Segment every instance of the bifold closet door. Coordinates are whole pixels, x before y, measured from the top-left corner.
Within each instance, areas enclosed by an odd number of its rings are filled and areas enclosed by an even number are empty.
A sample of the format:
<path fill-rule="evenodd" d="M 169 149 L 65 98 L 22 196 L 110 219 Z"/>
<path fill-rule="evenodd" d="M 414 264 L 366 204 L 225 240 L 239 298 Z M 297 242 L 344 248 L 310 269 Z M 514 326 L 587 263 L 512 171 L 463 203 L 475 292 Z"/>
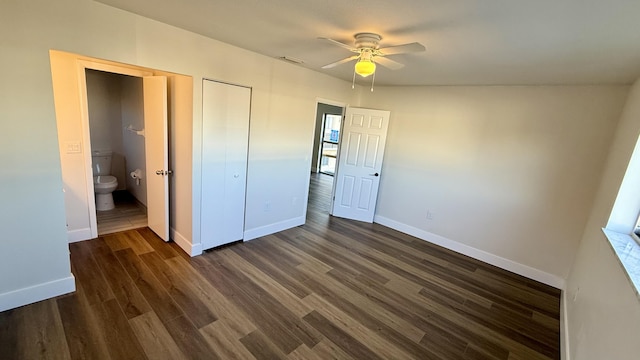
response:
<path fill-rule="evenodd" d="M 250 88 L 213 81 L 204 79 L 203 85 L 202 190 L 201 217 L 201 239 L 204 250 L 243 239 L 244 225 L 246 184 L 251 93 Z"/>

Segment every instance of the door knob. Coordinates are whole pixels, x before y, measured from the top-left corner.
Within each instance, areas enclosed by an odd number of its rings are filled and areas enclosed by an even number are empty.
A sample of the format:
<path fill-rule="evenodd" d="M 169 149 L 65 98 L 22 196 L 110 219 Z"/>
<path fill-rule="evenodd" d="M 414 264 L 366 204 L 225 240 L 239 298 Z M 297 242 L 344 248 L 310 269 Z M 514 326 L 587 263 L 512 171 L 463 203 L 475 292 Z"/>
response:
<path fill-rule="evenodd" d="M 156 170 L 156 175 L 164 175 L 164 171 L 162 170 Z"/>
<path fill-rule="evenodd" d="M 169 170 L 156 170 L 156 175 L 169 175 L 173 173 L 173 171 Z"/>
<path fill-rule="evenodd" d="M 378 174 L 377 172 L 373 174 L 369 174 L 369 176 L 373 176 L 378 177 L 379 176 L 379 172 Z"/>

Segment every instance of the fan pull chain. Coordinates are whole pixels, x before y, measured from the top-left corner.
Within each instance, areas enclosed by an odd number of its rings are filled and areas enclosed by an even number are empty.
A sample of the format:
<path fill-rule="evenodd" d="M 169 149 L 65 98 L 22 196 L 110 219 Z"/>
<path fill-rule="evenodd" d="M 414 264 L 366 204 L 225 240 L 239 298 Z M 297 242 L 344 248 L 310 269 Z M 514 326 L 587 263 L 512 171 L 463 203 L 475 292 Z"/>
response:
<path fill-rule="evenodd" d="M 376 73 L 374 71 L 373 75 L 371 87 L 370 91 L 372 92 L 374 91 L 374 87 L 375 77 Z"/>
<path fill-rule="evenodd" d="M 355 87 L 355 75 L 356 77 L 355 67 L 354 69 L 352 83 L 352 89 L 356 88 Z"/>

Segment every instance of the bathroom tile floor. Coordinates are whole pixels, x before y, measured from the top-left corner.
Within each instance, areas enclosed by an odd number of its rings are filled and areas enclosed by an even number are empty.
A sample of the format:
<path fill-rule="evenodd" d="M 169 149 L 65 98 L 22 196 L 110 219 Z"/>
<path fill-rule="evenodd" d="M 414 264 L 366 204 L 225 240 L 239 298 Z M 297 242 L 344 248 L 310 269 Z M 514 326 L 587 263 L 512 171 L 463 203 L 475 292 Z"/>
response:
<path fill-rule="evenodd" d="M 113 194 L 114 197 L 115 209 L 107 211 L 97 211 L 97 218 L 98 234 L 101 235 L 127 230 L 139 228 L 147 226 L 147 218 L 146 207 L 139 202 L 127 191 L 115 191 Z"/>

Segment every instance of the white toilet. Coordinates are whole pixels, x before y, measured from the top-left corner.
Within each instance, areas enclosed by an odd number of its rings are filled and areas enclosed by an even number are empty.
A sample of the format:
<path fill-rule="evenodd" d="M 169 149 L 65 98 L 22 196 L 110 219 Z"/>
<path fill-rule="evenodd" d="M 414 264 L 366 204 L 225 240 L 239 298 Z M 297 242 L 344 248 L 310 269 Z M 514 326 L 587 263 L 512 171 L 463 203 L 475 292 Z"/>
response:
<path fill-rule="evenodd" d="M 96 211 L 107 211 L 115 208 L 112 192 L 116 189 L 118 185 L 116 177 L 109 175 L 111 171 L 111 166 L 112 152 L 108 150 L 97 150 L 92 152 L 92 164 L 94 188 L 96 199 Z"/>

